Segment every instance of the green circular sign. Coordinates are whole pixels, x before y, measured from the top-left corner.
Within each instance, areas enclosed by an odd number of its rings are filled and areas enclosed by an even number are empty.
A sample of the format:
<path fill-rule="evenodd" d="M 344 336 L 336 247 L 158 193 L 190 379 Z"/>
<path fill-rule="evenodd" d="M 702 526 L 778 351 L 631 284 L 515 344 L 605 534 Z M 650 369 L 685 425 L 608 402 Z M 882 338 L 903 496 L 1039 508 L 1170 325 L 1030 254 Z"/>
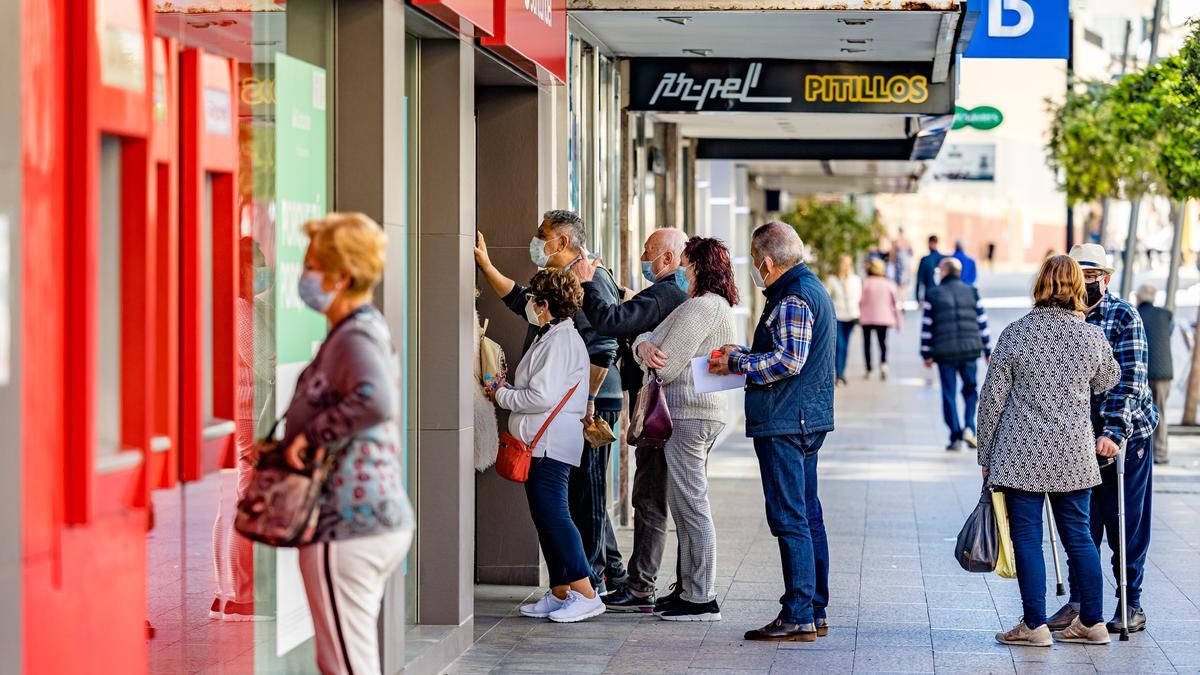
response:
<path fill-rule="evenodd" d="M 955 119 L 952 128 L 956 130 L 969 126 L 981 130 L 989 130 L 998 127 L 1003 121 L 1003 115 L 999 109 L 991 106 L 981 106 L 971 109 L 967 109 L 956 105 Z"/>

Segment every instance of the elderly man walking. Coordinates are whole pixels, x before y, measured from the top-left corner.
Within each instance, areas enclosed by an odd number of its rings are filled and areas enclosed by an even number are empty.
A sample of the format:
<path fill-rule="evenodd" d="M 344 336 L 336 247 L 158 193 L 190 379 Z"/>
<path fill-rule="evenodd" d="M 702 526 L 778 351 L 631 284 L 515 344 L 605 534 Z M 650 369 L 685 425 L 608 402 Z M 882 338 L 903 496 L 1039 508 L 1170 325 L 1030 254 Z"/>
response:
<path fill-rule="evenodd" d="M 747 433 L 753 440 L 763 483 L 768 523 L 780 546 L 785 589 L 779 616 L 765 627 L 745 633 L 745 640 L 811 642 L 828 633 L 827 609 L 828 601 L 829 550 L 818 493 L 817 455 L 834 424 L 836 319 L 832 300 L 816 275 L 803 261 L 803 242 L 790 226 L 775 220 L 757 228 L 752 235 L 752 275 L 757 286 L 765 290 L 766 302 L 750 348 L 726 345 L 719 357 L 710 359 L 710 370 L 719 373 L 742 373 L 746 375 L 745 413 Z"/>
<path fill-rule="evenodd" d="M 1143 284 L 1137 291 L 1138 304 L 1137 309 L 1145 328 L 1148 350 L 1148 377 L 1154 403 L 1160 414 L 1160 420 L 1154 434 L 1153 451 L 1155 464 L 1168 464 L 1168 426 L 1164 419 L 1174 374 L 1174 367 L 1171 349 L 1171 338 L 1174 326 L 1173 313 L 1169 310 L 1154 305 L 1158 291 L 1153 285 Z"/>
<path fill-rule="evenodd" d="M 663 320 L 688 299 L 686 278 L 679 264 L 688 238 L 680 229 L 665 228 L 653 232 L 646 240 L 641 258 L 642 275 L 651 284 L 630 299 L 620 304 L 615 303 L 595 281 L 600 260 L 577 264 L 571 268 L 581 282 L 585 293 L 583 310 L 597 333 L 630 343 L 640 335 L 654 330 Z M 619 587 L 611 587 L 605 602 L 611 611 L 648 613 L 654 610 L 656 581 L 667 537 L 667 487 L 668 477 L 665 454 L 661 448 L 638 447 L 636 451 L 636 468 L 633 481 L 634 534 L 626 581 Z M 622 381 L 631 391 L 631 405 L 635 404 L 637 392 L 642 380 L 640 367 L 630 357 L 623 357 Z M 636 368 L 636 382 L 632 372 Z"/>
<path fill-rule="evenodd" d="M 1102 459 L 1102 484 L 1092 489 L 1090 512 L 1093 540 L 1099 549 L 1106 532 L 1112 555 L 1113 577 L 1120 577 L 1118 501 L 1116 467 L 1112 460 L 1124 446 L 1125 477 L 1124 484 L 1128 598 L 1127 618 L 1129 630 L 1134 632 L 1146 629 L 1146 615 L 1140 603 L 1151 530 L 1153 435 L 1159 420 L 1159 412 L 1153 403 L 1147 377 L 1148 361 L 1146 334 L 1139 314 L 1128 302 L 1107 292 L 1114 270 L 1108 266 L 1106 252 L 1098 244 L 1082 244 L 1073 248 L 1070 254 L 1083 268 L 1088 296 L 1087 321 L 1102 328 L 1112 348 L 1121 371 L 1119 384 L 1108 392 L 1092 394 L 1092 419 L 1097 438 L 1097 453 Z M 1051 631 L 1064 630 L 1079 613 L 1079 596 L 1076 581 L 1071 574 L 1071 601 L 1047 621 Z M 1107 625 L 1110 633 L 1121 630 L 1121 607 Z"/>
<path fill-rule="evenodd" d="M 942 279 L 939 285 L 929 290 L 926 297 L 921 338 L 921 354 L 928 369 L 937 363 L 941 384 L 944 419 L 950 434 L 949 451 L 962 451 L 964 443 L 976 447 L 977 360 L 990 354 L 987 316 L 981 304 L 978 291 L 961 279 L 961 262 L 953 257 L 946 257 L 938 264 Z M 958 382 L 960 378 L 964 409 L 961 417 L 957 411 Z"/>

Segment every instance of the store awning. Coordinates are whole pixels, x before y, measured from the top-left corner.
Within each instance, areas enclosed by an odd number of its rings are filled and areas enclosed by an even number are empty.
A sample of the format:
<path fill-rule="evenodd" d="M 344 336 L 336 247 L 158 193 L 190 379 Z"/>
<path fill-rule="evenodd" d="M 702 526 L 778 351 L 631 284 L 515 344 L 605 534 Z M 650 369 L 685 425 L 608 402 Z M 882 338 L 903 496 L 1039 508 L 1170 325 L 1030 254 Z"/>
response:
<path fill-rule="evenodd" d="M 782 170 L 796 162 L 798 172 L 779 179 L 790 186 L 813 184 L 813 191 L 880 189 L 906 191 L 914 188 L 927 159 L 935 158 L 957 95 L 955 55 L 965 47 L 974 25 L 964 0 L 787 0 L 715 0 L 699 11 L 686 0 L 568 0 L 575 32 L 616 56 L 628 59 L 625 106 L 660 122 L 674 123 L 682 136 L 697 140 L 697 159 L 771 160 L 757 167 L 763 171 Z M 844 171 L 826 171 L 845 159 L 867 162 Z M 886 174 L 877 174 L 882 162 L 889 162 Z"/>

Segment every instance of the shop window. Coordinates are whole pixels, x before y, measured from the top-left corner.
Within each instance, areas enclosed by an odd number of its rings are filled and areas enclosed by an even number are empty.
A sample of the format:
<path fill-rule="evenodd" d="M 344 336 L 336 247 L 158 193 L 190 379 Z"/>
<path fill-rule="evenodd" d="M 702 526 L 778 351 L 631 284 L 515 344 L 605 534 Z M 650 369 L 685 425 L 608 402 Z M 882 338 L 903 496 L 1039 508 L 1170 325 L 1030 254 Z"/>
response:
<path fill-rule="evenodd" d="M 95 343 L 97 351 L 96 406 L 97 469 L 103 471 L 113 463 L 120 461 L 122 445 L 121 422 L 121 222 L 122 143 L 118 138 L 106 136 L 101 139 L 99 181 L 100 213 L 97 297 L 97 339 Z"/>

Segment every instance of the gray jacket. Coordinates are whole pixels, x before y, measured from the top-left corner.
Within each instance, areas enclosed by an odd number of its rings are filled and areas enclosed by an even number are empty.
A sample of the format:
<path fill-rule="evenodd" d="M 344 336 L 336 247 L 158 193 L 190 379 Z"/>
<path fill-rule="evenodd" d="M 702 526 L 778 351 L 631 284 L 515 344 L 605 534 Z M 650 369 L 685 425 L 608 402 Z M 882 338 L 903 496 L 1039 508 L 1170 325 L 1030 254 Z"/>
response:
<path fill-rule="evenodd" d="M 317 542 L 368 536 L 395 530 L 413 530 L 413 512 L 404 488 L 398 414 L 400 397 L 398 365 L 385 321 L 376 309 L 368 305 L 353 312 L 333 327 L 314 359 L 300 376 L 286 414 L 286 430 L 282 447 L 286 447 L 295 436 L 305 433 L 310 450 L 324 447 L 338 452 L 321 496 L 320 515 L 315 538 Z"/>
<path fill-rule="evenodd" d="M 1095 451 L 1096 442 L 1091 423 L 1090 392 L 1107 391 L 1118 383 L 1120 372 L 1107 339 L 1098 327 L 1087 324 L 1071 311 L 1053 308 L 1036 308 L 1004 330 L 997 343 L 979 401 L 978 464 L 989 469 L 991 484 L 1032 492 L 1069 492 L 1093 487 L 1101 482 Z"/>

